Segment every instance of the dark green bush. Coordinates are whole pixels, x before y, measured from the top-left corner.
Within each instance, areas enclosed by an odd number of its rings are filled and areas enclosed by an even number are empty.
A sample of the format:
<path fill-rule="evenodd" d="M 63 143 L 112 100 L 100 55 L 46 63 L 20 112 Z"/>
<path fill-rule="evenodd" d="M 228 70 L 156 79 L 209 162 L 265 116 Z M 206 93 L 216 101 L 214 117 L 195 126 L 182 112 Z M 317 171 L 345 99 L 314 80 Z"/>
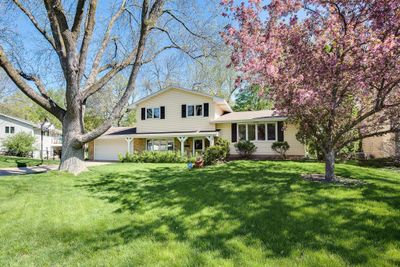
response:
<path fill-rule="evenodd" d="M 229 155 L 230 150 L 229 143 L 226 139 L 220 138 L 219 137 L 216 141 L 214 146 L 209 147 L 205 150 L 203 158 L 204 160 L 204 164 L 207 165 L 212 165 L 225 160 Z"/>
<path fill-rule="evenodd" d="M 151 151 L 142 151 L 144 152 L 128 154 L 127 152 L 125 156 L 119 154 L 119 160 L 122 162 L 126 162 L 147 163 L 179 163 L 194 162 L 195 158 L 182 157 L 179 153 L 171 151 L 157 151 L 159 152 Z"/>
<path fill-rule="evenodd" d="M 239 142 L 235 144 L 235 147 L 238 152 L 242 158 L 250 158 L 252 154 L 256 151 L 257 147 L 250 141 L 244 140 L 240 140 Z"/>
<path fill-rule="evenodd" d="M 277 153 L 280 154 L 283 159 L 286 159 L 286 153 L 289 149 L 290 148 L 289 144 L 285 141 L 276 141 L 278 142 L 274 142 L 271 146 L 271 149 Z"/>
<path fill-rule="evenodd" d="M 6 138 L 3 142 L 3 146 L 5 147 L 7 155 L 22 157 L 25 157 L 29 155 L 34 149 L 35 138 L 32 134 L 24 132 L 20 132 L 18 133 L 10 136 Z"/>
<path fill-rule="evenodd" d="M 223 138 L 218 138 L 216 142 L 215 141 L 215 146 L 218 146 L 222 148 L 224 153 L 223 157 L 224 159 L 228 157 L 229 157 L 230 149 L 230 142 L 227 140 Z"/>
<path fill-rule="evenodd" d="M 212 165 L 224 160 L 225 160 L 226 156 L 226 150 L 224 147 L 220 146 L 210 146 L 212 147 L 208 147 L 205 151 L 203 159 L 204 159 L 204 164 L 207 165 Z"/>

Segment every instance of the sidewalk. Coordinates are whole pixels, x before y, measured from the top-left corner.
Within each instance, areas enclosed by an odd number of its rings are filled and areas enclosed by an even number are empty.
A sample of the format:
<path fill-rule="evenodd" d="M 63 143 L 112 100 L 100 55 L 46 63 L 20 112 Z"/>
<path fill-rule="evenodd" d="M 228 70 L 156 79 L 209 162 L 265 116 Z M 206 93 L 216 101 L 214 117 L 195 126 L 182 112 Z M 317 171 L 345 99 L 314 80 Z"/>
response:
<path fill-rule="evenodd" d="M 0 176 L 16 175 L 25 174 L 32 174 L 43 173 L 52 170 L 56 170 L 58 169 L 58 165 L 51 165 L 47 166 L 43 165 L 43 166 L 21 167 L 8 168 L 4 168 L 0 169 Z"/>

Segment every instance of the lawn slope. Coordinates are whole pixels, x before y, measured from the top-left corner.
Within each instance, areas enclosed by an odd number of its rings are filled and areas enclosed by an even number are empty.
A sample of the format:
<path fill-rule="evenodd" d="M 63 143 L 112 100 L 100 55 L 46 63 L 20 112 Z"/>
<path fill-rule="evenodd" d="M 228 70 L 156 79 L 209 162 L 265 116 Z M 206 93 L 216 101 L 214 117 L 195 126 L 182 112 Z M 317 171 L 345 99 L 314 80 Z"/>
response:
<path fill-rule="evenodd" d="M 395 172 L 347 165 L 338 165 L 338 174 L 364 180 L 367 184 L 353 187 L 308 182 L 298 179 L 301 173 L 323 172 L 323 165 L 318 163 L 276 162 L 252 162 L 239 161 L 204 169 L 189 171 L 181 164 L 118 164 L 95 167 L 89 172 L 76 177 L 67 174 L 52 172 L 44 174 L 0 178 L 0 266 L 42 265 L 89 266 L 101 265 L 124 266 L 345 266 L 351 265 L 388 266 L 400 265 L 400 174 Z"/>

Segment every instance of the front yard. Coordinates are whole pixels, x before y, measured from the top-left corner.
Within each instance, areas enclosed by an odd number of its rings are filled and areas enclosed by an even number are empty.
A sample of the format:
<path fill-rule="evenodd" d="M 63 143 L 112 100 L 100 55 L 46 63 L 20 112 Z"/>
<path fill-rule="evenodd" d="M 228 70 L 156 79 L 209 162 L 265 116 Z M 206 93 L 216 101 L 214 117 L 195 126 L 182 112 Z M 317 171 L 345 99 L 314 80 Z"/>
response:
<path fill-rule="evenodd" d="M 318 163 L 278 162 L 250 162 L 238 161 L 199 170 L 188 171 L 183 164 L 118 164 L 95 167 L 89 172 L 76 177 L 67 174 L 52 172 L 46 174 L 5 177 L 0 178 L 0 266 L 42 265 L 87 266 L 101 265 L 108 266 L 277 266 L 336 266 L 355 265 L 388 266 L 400 265 L 400 172 L 345 165 L 338 165 L 338 174 L 364 180 L 366 184 L 352 187 L 303 181 L 298 178 L 301 173 L 323 172 L 323 165 Z"/>

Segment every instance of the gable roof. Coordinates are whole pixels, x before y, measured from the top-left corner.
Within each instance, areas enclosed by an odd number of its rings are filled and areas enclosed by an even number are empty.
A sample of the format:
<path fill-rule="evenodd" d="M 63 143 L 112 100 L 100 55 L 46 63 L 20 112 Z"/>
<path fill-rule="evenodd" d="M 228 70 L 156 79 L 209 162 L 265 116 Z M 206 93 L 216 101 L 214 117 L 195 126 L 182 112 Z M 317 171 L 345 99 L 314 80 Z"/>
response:
<path fill-rule="evenodd" d="M 19 118 L 4 114 L 0 113 L 0 116 L 5 117 L 12 120 L 17 121 L 32 127 L 33 128 L 35 128 L 40 129 L 40 125 L 34 123 L 23 119 Z"/>
<path fill-rule="evenodd" d="M 8 115 L 1 113 L 0 112 L 0 116 L 25 124 L 35 129 L 41 129 L 41 125 L 39 124 L 16 117 Z M 52 130 L 56 133 L 57 133 L 61 134 L 62 131 L 58 129 L 56 129 Z"/>
<path fill-rule="evenodd" d="M 275 113 L 275 110 L 262 110 L 260 111 L 253 111 L 235 112 L 229 113 L 221 116 L 214 120 L 213 121 L 214 123 L 231 122 L 252 121 L 263 120 L 267 119 L 276 120 L 284 120 L 287 118 L 284 116 L 282 116 Z"/>
<path fill-rule="evenodd" d="M 132 104 L 131 107 L 132 108 L 136 107 L 138 104 L 148 100 L 170 90 L 179 90 L 183 92 L 189 93 L 201 96 L 210 98 L 215 103 L 223 107 L 223 110 L 227 112 L 232 112 L 232 110 L 230 106 L 224 98 L 219 97 L 210 95 L 202 92 L 190 90 L 190 89 L 180 87 L 176 86 L 171 86 L 164 89 L 158 91 L 145 97 L 144 97 L 137 101 Z"/>

